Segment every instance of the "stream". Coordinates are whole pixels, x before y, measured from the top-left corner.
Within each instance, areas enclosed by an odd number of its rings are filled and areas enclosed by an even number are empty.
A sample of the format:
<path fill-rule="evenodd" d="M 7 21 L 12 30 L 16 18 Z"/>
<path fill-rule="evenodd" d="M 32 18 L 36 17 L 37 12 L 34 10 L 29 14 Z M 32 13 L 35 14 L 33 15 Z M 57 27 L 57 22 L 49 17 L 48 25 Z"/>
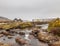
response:
<path fill-rule="evenodd" d="M 20 46 L 22 45 L 19 45 L 19 44 L 15 42 L 15 38 L 18 37 L 20 37 L 27 40 L 28 42 L 28 44 L 22 46 L 47 46 L 49 45 L 47 43 L 43 43 L 41 42 L 33 36 L 30 36 L 29 33 L 33 30 L 21 30 L 26 33 L 25 34 L 25 35 L 14 34 L 14 35 L 10 40 L 8 37 L 4 36 L 0 38 L 0 42 L 6 43 L 13 44 L 12 46 Z M 18 30 L 15 31 L 20 32 L 20 30 L 16 31 Z M 45 26 L 41 27 L 44 28 L 44 27 Z M 29 38 L 30 37 L 32 38 Z"/>

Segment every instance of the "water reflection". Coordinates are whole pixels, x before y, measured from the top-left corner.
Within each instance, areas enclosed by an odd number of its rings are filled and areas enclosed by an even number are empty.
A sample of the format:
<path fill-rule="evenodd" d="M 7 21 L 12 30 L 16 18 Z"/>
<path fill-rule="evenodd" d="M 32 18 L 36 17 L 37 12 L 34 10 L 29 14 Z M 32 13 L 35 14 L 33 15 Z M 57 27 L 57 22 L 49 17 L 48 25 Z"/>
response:
<path fill-rule="evenodd" d="M 39 27 L 40 26 L 42 30 L 43 29 L 47 29 L 48 28 L 48 24 L 43 24 L 41 25 L 35 25 Z"/>

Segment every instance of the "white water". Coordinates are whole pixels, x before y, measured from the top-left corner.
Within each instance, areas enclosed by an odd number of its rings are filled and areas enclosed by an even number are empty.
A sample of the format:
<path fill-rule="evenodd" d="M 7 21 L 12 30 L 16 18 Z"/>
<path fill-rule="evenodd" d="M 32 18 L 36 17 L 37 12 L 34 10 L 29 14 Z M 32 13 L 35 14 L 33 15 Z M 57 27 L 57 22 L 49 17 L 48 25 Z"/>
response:
<path fill-rule="evenodd" d="M 30 41 L 29 37 L 29 33 L 33 30 L 28 31 L 30 30 L 26 30 L 25 33 L 25 38 L 23 38 L 29 41 Z"/>

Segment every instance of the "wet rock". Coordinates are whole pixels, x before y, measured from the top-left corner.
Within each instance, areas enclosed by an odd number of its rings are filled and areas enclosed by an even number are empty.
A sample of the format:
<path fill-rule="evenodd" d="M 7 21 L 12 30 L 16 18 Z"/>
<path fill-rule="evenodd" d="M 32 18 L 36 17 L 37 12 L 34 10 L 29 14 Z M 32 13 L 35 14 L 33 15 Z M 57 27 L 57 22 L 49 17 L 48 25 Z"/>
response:
<path fill-rule="evenodd" d="M 50 43 L 49 46 L 60 46 L 60 41 L 55 41 L 57 42 Z"/>
<path fill-rule="evenodd" d="M 6 29 L 6 31 L 10 31 L 10 29 Z"/>
<path fill-rule="evenodd" d="M 34 36 L 33 35 L 29 35 L 28 39 L 29 38 L 30 39 L 34 39 Z"/>
<path fill-rule="evenodd" d="M 12 34 L 16 32 L 14 31 L 10 31 L 11 34 L 12 32 Z"/>
<path fill-rule="evenodd" d="M 0 37 L 3 37 L 3 34 L 0 34 Z"/>
<path fill-rule="evenodd" d="M 20 35 L 25 35 L 25 33 L 23 32 L 19 32 Z"/>
<path fill-rule="evenodd" d="M 2 31 L 1 34 L 8 35 L 13 35 L 11 34 L 10 33 L 6 31 Z"/>
<path fill-rule="evenodd" d="M 8 44 L 3 44 L 5 45 L 0 45 L 3 46 L 11 46 Z"/>
<path fill-rule="evenodd" d="M 60 40 L 55 36 L 53 36 L 53 35 L 46 32 L 42 32 L 38 33 L 38 39 L 41 41 L 49 43 L 52 42 Z"/>
<path fill-rule="evenodd" d="M 31 34 L 32 34 L 36 37 L 40 30 L 36 29 L 34 29 Z"/>
<path fill-rule="evenodd" d="M 9 35 L 7 36 L 9 40 L 10 39 L 14 37 L 10 35 Z"/>
<path fill-rule="evenodd" d="M 2 41 L 1 43 L 0 41 L 0 45 L 3 45 Z"/>
<path fill-rule="evenodd" d="M 13 33 L 19 34 L 17 31 Z"/>
<path fill-rule="evenodd" d="M 9 44 L 7 44 L 0 42 L 0 46 L 12 46 Z"/>
<path fill-rule="evenodd" d="M 21 38 L 17 37 L 15 40 L 16 42 L 22 45 L 27 44 L 26 40 L 25 40 Z"/>

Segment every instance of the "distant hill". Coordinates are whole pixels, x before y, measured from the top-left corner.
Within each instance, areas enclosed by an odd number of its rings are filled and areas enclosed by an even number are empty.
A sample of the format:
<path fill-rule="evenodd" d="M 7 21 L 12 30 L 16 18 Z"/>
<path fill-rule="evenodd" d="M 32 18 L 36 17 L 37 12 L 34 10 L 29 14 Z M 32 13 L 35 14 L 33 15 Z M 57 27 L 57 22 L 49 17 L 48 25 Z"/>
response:
<path fill-rule="evenodd" d="M 0 22 L 6 22 L 13 21 L 5 17 L 1 17 L 0 15 Z"/>

